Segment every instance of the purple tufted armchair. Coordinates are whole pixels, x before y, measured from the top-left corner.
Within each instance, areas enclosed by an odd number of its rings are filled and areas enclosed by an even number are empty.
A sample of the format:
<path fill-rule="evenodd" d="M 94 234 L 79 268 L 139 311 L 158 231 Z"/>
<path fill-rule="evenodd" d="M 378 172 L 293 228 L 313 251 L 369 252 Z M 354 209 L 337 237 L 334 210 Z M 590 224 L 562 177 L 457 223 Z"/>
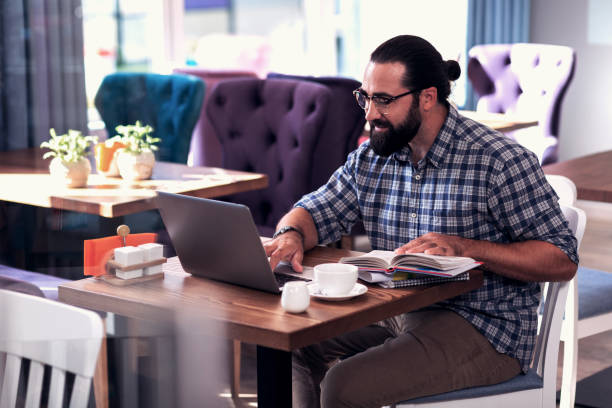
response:
<path fill-rule="evenodd" d="M 333 171 L 345 161 L 348 150 L 354 148 L 355 144 L 348 146 L 347 133 L 341 134 L 328 125 L 328 121 L 347 121 L 346 117 L 332 113 L 332 105 L 337 102 L 332 97 L 332 93 L 328 87 L 317 83 L 287 79 L 237 79 L 219 83 L 212 92 L 206 110 L 207 119 L 212 125 L 222 146 L 224 168 L 264 173 L 269 176 L 269 187 L 263 190 L 239 194 L 229 197 L 230 201 L 239 202 L 249 206 L 261 235 L 271 236 L 278 221 L 302 195 L 316 189 L 326 182 Z"/>
<path fill-rule="evenodd" d="M 511 113 L 535 118 L 540 121 L 538 126 L 507 133 L 511 137 L 537 154 L 542 165 L 556 162 L 558 158 L 558 144 L 561 110 L 561 105 L 568 86 L 572 79 L 575 67 L 575 53 L 573 49 L 565 46 L 538 44 L 517 43 L 519 44 L 490 44 L 474 46 L 469 52 L 468 75 L 476 93 L 480 96 L 476 110 L 500 113 Z"/>
<path fill-rule="evenodd" d="M 257 78 L 257 76 L 254 72 L 242 70 L 216 70 L 204 69 L 196 67 L 175 68 L 173 72 L 177 74 L 184 74 L 196 76 L 204 81 L 207 91 L 204 96 L 204 100 L 199 119 L 194 128 L 189 152 L 191 157 L 190 164 L 196 166 L 208 166 L 219 167 L 222 165 L 221 158 L 222 156 L 220 143 L 212 128 L 209 121 L 206 120 L 205 115 L 206 106 L 210 97 L 210 93 L 217 83 L 222 81 L 244 77 Z"/>

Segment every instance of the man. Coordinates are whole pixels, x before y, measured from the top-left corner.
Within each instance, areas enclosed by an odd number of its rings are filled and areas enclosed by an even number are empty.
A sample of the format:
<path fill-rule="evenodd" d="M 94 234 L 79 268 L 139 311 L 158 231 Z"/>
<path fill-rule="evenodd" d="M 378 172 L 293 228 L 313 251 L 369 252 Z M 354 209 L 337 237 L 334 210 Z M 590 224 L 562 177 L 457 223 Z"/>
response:
<path fill-rule="evenodd" d="M 394 318 L 297 351 L 293 358 L 294 404 L 302 406 L 347 407 L 374 407 L 426 395 L 505 381 L 528 369 L 535 339 L 540 291 L 538 282 L 569 280 L 574 276 L 578 261 L 575 240 L 559 208 L 556 195 L 546 181 L 535 155 L 497 132 L 461 116 L 447 103 L 451 81 L 458 79 L 461 70 L 455 61 L 444 61 L 432 45 L 416 36 L 398 36 L 383 43 L 372 53 L 361 88 L 355 92 L 358 103 L 364 109 L 371 128 L 371 140 L 361 145 L 319 190 L 303 197 L 280 221 L 274 239 L 265 245 L 272 266 L 286 259 L 300 272 L 304 251 L 318 244 L 336 241 L 360 218 L 375 249 L 471 257 L 483 262 L 484 283 L 481 288 L 430 307 Z"/>

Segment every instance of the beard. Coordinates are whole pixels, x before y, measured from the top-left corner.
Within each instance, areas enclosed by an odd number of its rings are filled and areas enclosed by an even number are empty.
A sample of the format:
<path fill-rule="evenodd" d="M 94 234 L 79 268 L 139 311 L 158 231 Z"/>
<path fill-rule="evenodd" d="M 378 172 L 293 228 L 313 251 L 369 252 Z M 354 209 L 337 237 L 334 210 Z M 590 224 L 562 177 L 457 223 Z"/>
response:
<path fill-rule="evenodd" d="M 421 116 L 418 107 L 418 99 L 415 98 L 409 111 L 403 122 L 395 128 L 383 115 L 380 119 L 370 121 L 370 145 L 375 153 L 380 156 L 387 157 L 400 150 L 413 140 L 417 133 L 421 125 Z M 375 127 L 387 129 L 383 131 L 374 131 Z"/>

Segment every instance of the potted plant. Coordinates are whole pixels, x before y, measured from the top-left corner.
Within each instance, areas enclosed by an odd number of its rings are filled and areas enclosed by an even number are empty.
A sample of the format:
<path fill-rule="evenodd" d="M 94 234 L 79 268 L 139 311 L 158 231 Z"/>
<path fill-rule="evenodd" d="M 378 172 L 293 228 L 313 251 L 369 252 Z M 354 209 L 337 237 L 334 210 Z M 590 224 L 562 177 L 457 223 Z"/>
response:
<path fill-rule="evenodd" d="M 67 134 L 57 135 L 53 127 L 50 131 L 51 139 L 41 143 L 40 147 L 50 149 L 43 155 L 43 159 L 54 157 L 49 166 L 50 173 L 53 177 L 61 181 L 68 187 L 81 187 L 86 186 L 89 175 L 91 171 L 91 166 L 89 161 L 86 157 L 89 153 L 89 147 L 97 142 L 97 136 L 85 136 L 79 131 L 70 129 Z"/>
<path fill-rule="evenodd" d="M 116 130 L 118 134 L 112 138 L 118 141 L 125 146 L 117 151 L 117 167 L 122 178 L 131 181 L 149 179 L 152 174 L 152 170 L 155 163 L 155 158 L 153 151 L 159 149 L 154 145 L 162 139 L 152 137 L 153 128 L 148 125 L 143 125 L 138 121 L 133 125 L 117 126 Z"/>

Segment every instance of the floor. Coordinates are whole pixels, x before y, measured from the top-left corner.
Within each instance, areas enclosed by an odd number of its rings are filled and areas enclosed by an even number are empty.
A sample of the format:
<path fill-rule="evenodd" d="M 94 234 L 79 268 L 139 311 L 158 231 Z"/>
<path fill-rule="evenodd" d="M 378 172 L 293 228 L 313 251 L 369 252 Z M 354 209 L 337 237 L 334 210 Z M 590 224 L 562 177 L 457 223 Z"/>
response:
<path fill-rule="evenodd" d="M 587 226 L 580 250 L 581 265 L 602 270 L 612 271 L 612 217 L 612 204 L 605 204 L 588 201 L 579 201 L 577 205 L 587 213 Z M 612 331 L 602 334 L 579 340 L 579 358 L 577 379 L 580 380 L 612 365 Z M 228 407 L 237 406 L 256 406 L 256 395 L 255 353 L 253 345 L 245 345 L 242 360 L 241 391 L 242 397 L 238 402 L 227 399 Z M 560 387 L 562 356 L 562 344 L 561 346 L 557 386 Z"/>

